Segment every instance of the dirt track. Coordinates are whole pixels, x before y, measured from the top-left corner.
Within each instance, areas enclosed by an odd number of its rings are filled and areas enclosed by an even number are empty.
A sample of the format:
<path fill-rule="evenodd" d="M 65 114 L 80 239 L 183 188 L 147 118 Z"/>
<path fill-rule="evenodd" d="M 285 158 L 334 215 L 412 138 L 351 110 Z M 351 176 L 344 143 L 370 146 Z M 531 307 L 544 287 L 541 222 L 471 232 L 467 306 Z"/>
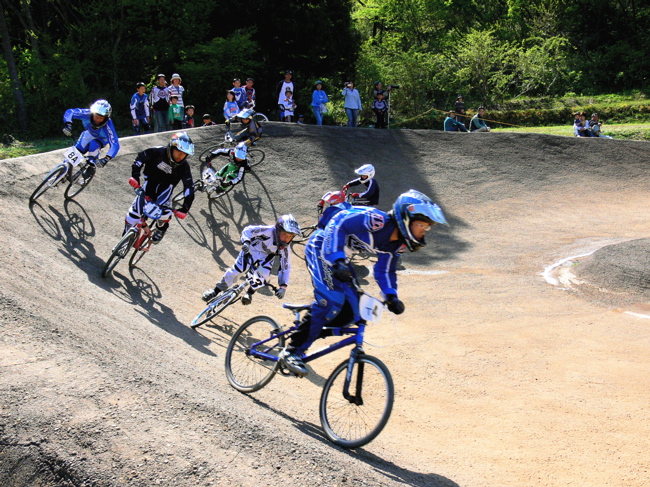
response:
<path fill-rule="evenodd" d="M 14 486 L 357 485 L 468 486 L 646 486 L 650 477 L 650 347 L 644 277 L 624 269 L 638 269 L 646 262 L 646 241 L 620 246 L 622 257 L 606 249 L 585 260 L 571 259 L 551 273 L 550 265 L 603 247 L 648 237 L 648 143 L 514 134 L 461 134 L 424 131 L 383 131 L 268 123 L 261 144 L 268 159 L 221 203 L 212 204 L 200 193 L 186 221 L 174 221 L 163 242 L 132 271 L 122 262 L 109 280 L 99 274 L 120 232 L 132 195 L 127 183 L 134 153 L 164 140 L 156 135 L 122 139 L 122 152 L 75 201 L 64 203 L 62 190 L 50 191 L 31 209 L 26 201 L 44 173 L 60 160 L 61 151 L 0 162 L 2 208 L 0 394 L 0 485 Z M 291 211 L 304 225 L 314 221 L 317 197 L 352 178 L 354 168 L 369 161 L 377 166 L 383 208 L 412 186 L 442 204 L 452 228 L 432 231 L 425 251 L 405 256 L 399 284 L 407 312 L 367 331 L 368 351 L 389 365 L 397 388 L 393 416 L 379 438 L 359 451 L 347 452 L 332 446 L 321 433 L 317 407 L 322 383 L 345 353 L 317 361 L 308 379 L 276 378 L 261 392 L 246 397 L 228 386 L 223 370 L 224 349 L 236 325 L 260 313 L 285 321 L 291 317 L 271 295 L 258 295 L 252 305 L 228 310 L 222 321 L 194 332 L 186 326 L 201 308 L 200 295 L 233 260 L 242 227 Z M 308 302 L 311 288 L 299 245 L 295 246 L 294 271 L 287 301 Z M 221 126 L 191 131 L 199 150 L 214 142 Z M 624 270 L 612 280 L 612 269 Z M 622 258 L 626 265 L 609 265 Z"/>

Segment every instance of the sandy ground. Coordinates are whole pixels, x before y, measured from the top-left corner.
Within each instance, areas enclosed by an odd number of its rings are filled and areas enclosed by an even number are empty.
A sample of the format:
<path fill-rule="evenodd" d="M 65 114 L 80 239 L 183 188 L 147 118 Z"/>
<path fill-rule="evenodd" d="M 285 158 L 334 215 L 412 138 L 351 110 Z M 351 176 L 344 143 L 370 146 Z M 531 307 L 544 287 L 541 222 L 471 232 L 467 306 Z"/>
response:
<path fill-rule="evenodd" d="M 61 151 L 1 162 L 0 323 L 0 486 L 292 485 L 543 486 L 646 486 L 650 481 L 650 349 L 646 271 L 648 238 L 648 143 L 610 140 L 590 140 L 527 134 L 455 134 L 427 131 L 382 131 L 269 123 L 260 145 L 268 159 L 223 201 L 212 204 L 200 193 L 186 221 L 174 221 L 164 240 L 132 271 L 122 262 L 108 279 L 100 278 L 101 269 L 122 229 L 123 217 L 133 197 L 127 182 L 135 152 L 165 140 L 156 135 L 122 139 L 122 151 L 74 201 L 65 202 L 61 188 L 48 192 L 31 208 L 26 201 L 46 171 L 60 160 Z M 270 294 L 258 294 L 250 307 L 234 306 L 221 319 L 194 332 L 187 326 L 203 306 L 199 296 L 233 261 L 243 226 L 272 221 L 279 214 L 292 211 L 305 226 L 315 220 L 315 203 L 322 194 L 352 179 L 354 167 L 375 163 L 382 192 L 381 208 L 387 209 L 397 195 L 413 186 L 440 202 L 452 226 L 433 230 L 425 250 L 405 256 L 398 287 L 408 310 L 398 317 L 385 313 L 382 323 L 367 330 L 367 352 L 387 363 L 396 385 L 396 402 L 389 423 L 377 439 L 362 449 L 347 452 L 330 444 L 322 434 L 317 407 L 324 379 L 345 356 L 344 350 L 315 362 L 308 379 L 276 377 L 265 389 L 246 397 L 227 384 L 223 367 L 225 347 L 237 326 L 253 315 L 266 314 L 286 324 L 291 317 Z M 295 245 L 289 302 L 308 302 L 311 292 L 300 245 Z M 221 137 L 223 126 L 190 131 L 200 151 Z M 370 275 L 364 276 L 368 290 L 376 291 Z"/>

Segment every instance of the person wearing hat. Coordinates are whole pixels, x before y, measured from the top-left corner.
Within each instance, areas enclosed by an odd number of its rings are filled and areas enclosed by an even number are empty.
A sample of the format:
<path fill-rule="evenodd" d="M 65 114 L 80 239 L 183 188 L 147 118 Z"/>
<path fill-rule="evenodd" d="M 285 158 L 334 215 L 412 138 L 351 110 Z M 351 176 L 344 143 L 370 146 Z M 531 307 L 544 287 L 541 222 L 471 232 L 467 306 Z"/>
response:
<path fill-rule="evenodd" d="M 171 78 L 171 85 L 169 88 L 170 98 L 171 100 L 171 96 L 176 96 L 178 100 L 177 103 L 180 107 L 184 107 L 183 94 L 185 90 L 183 86 L 181 86 L 182 79 L 178 73 L 174 73 Z"/>
<path fill-rule="evenodd" d="M 294 111 L 297 106 L 294 100 L 292 90 L 289 88 L 287 88 L 285 94 L 282 105 L 284 108 L 282 115 L 282 121 L 289 122 L 293 122 Z"/>
<path fill-rule="evenodd" d="M 328 102 L 328 97 L 323 89 L 323 82 L 319 79 L 315 84 L 315 88 L 312 94 L 312 102 L 311 104 L 314 115 L 315 116 L 317 125 L 322 125 L 323 114 L 326 113 L 326 108 L 325 103 Z"/>
<path fill-rule="evenodd" d="M 284 76 L 284 80 L 279 82 L 276 88 L 276 95 L 278 100 L 278 104 L 280 111 L 280 121 L 285 121 L 285 117 L 283 112 L 286 108 L 286 106 L 283 110 L 284 100 L 286 96 L 286 90 L 289 89 L 292 93 L 294 92 L 293 73 L 291 70 L 286 70 Z"/>
<path fill-rule="evenodd" d="M 142 82 L 138 82 L 136 86 L 137 90 L 135 94 L 132 97 L 130 104 L 130 110 L 132 118 L 132 122 L 134 130 L 134 134 L 138 135 L 142 133 L 148 134 L 151 130 L 150 123 L 150 115 L 148 99 L 147 95 L 145 94 L 146 90 L 146 85 Z"/>
<path fill-rule="evenodd" d="M 166 78 L 164 74 L 157 74 L 157 85 L 153 87 L 150 96 L 151 105 L 154 111 L 154 120 L 155 132 L 161 132 L 171 130 L 171 125 L 169 122 L 169 89 L 166 82 Z"/>
<path fill-rule="evenodd" d="M 463 97 L 460 93 L 457 97 L 457 102 L 456 100 L 455 106 L 456 120 L 464 125 L 465 123 L 465 116 L 464 116 L 466 112 L 465 105 L 463 99 Z"/>

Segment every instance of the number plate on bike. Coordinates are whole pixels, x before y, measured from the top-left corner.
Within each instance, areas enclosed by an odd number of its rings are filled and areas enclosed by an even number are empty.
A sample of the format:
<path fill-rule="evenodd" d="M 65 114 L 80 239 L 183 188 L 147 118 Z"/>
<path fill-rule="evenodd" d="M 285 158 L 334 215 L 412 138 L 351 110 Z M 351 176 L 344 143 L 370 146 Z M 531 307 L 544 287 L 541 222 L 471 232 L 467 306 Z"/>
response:
<path fill-rule="evenodd" d="M 150 201 L 145 203 L 144 210 L 144 214 L 148 217 L 154 220 L 159 220 L 162 216 L 163 210 L 155 203 Z"/>
<path fill-rule="evenodd" d="M 385 306 L 381 301 L 373 297 L 363 293 L 359 300 L 359 313 L 360 317 L 366 321 L 371 322 L 378 323 L 380 319 Z"/>
<path fill-rule="evenodd" d="M 252 271 L 247 276 L 247 280 L 250 286 L 253 290 L 257 290 L 265 285 L 265 281 L 262 275 L 256 271 Z"/>
<path fill-rule="evenodd" d="M 74 145 L 64 153 L 64 161 L 68 162 L 74 166 L 76 166 L 84 160 L 84 156 Z"/>

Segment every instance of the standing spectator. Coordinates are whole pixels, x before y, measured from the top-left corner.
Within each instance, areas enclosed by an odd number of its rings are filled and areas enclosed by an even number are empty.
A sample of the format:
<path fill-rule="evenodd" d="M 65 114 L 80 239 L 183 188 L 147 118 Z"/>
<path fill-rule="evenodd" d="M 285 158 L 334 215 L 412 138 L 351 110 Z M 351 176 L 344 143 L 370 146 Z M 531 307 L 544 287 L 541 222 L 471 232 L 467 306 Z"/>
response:
<path fill-rule="evenodd" d="M 185 115 L 183 119 L 183 123 L 182 125 L 183 129 L 190 128 L 194 128 L 194 114 L 195 108 L 193 105 L 189 105 L 185 107 Z"/>
<path fill-rule="evenodd" d="M 241 81 L 239 78 L 235 78 L 232 83 L 233 85 L 232 91 L 234 92 L 235 96 L 235 101 L 239 107 L 239 109 L 242 109 L 245 101 L 246 101 L 245 88 L 241 86 Z"/>
<path fill-rule="evenodd" d="M 294 111 L 297 106 L 293 98 L 293 94 L 291 89 L 287 88 L 285 94 L 282 105 L 284 108 L 282 115 L 283 121 L 288 122 L 293 122 Z"/>
<path fill-rule="evenodd" d="M 132 97 L 130 105 L 131 116 L 135 135 L 138 135 L 142 133 L 147 134 L 151 132 L 150 121 L 149 100 L 145 93 L 146 87 L 142 81 L 136 84 L 137 92 Z"/>
<path fill-rule="evenodd" d="M 484 116 L 484 107 L 480 106 L 477 112 L 470 121 L 470 132 L 490 132 L 490 127 L 485 123 Z"/>
<path fill-rule="evenodd" d="M 252 109 L 255 108 L 256 100 L 256 92 L 254 86 L 253 88 L 254 82 L 254 78 L 247 78 L 245 86 L 243 87 L 244 91 L 244 99 L 243 108 L 248 108 Z"/>
<path fill-rule="evenodd" d="M 348 120 L 348 127 L 357 127 L 358 114 L 362 107 L 360 95 L 354 84 L 354 81 L 350 81 L 345 83 L 342 93 L 345 99 L 344 102 L 344 106 Z"/>
<path fill-rule="evenodd" d="M 171 102 L 168 113 L 168 121 L 171 126 L 173 130 L 179 130 L 182 128 L 182 124 L 184 115 L 183 112 L 183 108 L 176 102 L 178 101 L 176 96 L 172 96 L 170 100 Z"/>
<path fill-rule="evenodd" d="M 284 99 L 286 95 L 286 90 L 290 89 L 292 93 L 295 91 L 293 80 L 293 72 L 290 70 L 286 70 L 284 76 L 284 80 L 280 81 L 277 86 L 276 90 L 276 94 L 278 101 L 278 105 L 284 105 Z M 285 121 L 283 115 L 283 110 L 280 106 L 280 121 Z"/>
<path fill-rule="evenodd" d="M 373 102 L 371 107 L 376 116 L 375 128 L 380 129 L 387 129 L 386 116 L 388 108 L 387 102 L 384 99 L 384 92 L 379 90 L 376 94 L 376 98 Z"/>
<path fill-rule="evenodd" d="M 158 74 L 157 79 L 157 86 L 154 86 L 150 94 L 151 98 L 151 102 L 154 112 L 154 116 L 155 132 L 161 132 L 171 130 L 171 126 L 169 122 L 169 92 L 164 74 Z"/>
<path fill-rule="evenodd" d="M 213 120 L 212 122 L 211 115 L 207 113 L 205 114 L 204 114 L 202 118 L 203 122 L 203 127 L 208 126 L 216 125 L 216 124 Z"/>
<path fill-rule="evenodd" d="M 316 121 L 316 125 L 322 125 L 323 115 L 327 109 L 325 103 L 328 102 L 328 97 L 326 93 L 322 90 L 323 86 L 323 82 L 320 80 L 318 80 L 315 85 L 315 89 L 312 95 L 312 101 L 311 105 Z"/>
<path fill-rule="evenodd" d="M 464 116 L 466 112 L 465 106 L 462 95 L 459 94 L 457 97 L 457 102 L 456 100 L 455 106 L 456 120 L 464 125 L 465 123 L 465 116 Z"/>
<path fill-rule="evenodd" d="M 384 100 L 388 104 L 389 97 L 392 90 L 394 86 L 392 85 L 388 85 L 388 86 L 384 91 L 382 82 L 378 81 L 374 82 L 374 87 L 373 96 L 376 100 L 378 92 L 382 91 L 384 96 Z"/>
<path fill-rule="evenodd" d="M 185 90 L 181 84 L 182 80 L 178 73 L 174 73 L 171 78 L 171 85 L 169 88 L 169 92 L 170 100 L 172 96 L 176 96 L 178 100 L 178 105 L 183 108 L 184 108 L 183 94 Z"/>
<path fill-rule="evenodd" d="M 447 117 L 444 121 L 444 131 L 453 131 L 468 132 L 464 124 L 456 120 L 456 115 L 453 110 L 448 113 Z"/>
<path fill-rule="evenodd" d="M 230 120 L 235 117 L 240 110 L 238 104 L 236 100 L 236 94 L 234 90 L 229 90 L 227 93 L 227 99 L 224 105 L 223 109 L 223 113 L 225 120 Z"/>

